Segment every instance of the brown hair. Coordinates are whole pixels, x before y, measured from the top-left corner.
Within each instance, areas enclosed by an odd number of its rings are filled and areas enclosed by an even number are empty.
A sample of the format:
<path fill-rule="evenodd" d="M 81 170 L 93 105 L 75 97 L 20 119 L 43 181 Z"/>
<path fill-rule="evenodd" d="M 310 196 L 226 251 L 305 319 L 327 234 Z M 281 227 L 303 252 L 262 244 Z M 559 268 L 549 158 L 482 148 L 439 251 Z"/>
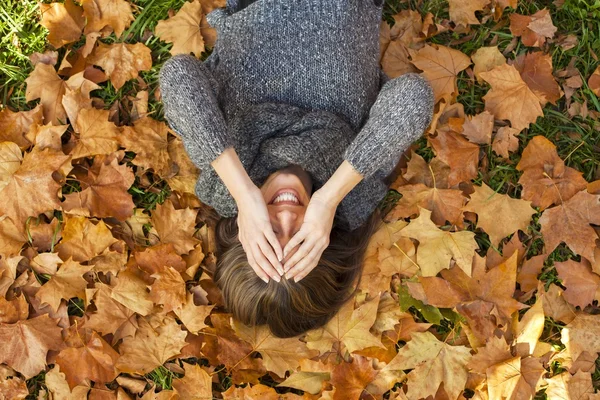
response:
<path fill-rule="evenodd" d="M 362 226 L 352 231 L 341 228 L 335 219 L 330 236 L 330 242 L 317 265 L 308 275 L 298 282 L 282 278 L 280 283 L 271 279 L 268 284 L 259 278 L 248 263 L 246 254 L 238 238 L 237 217 L 223 218 L 216 225 L 217 262 L 214 280 L 222 292 L 226 307 L 236 319 L 250 326 L 267 324 L 274 335 L 280 337 L 292 337 L 326 324 L 337 312 L 344 303 L 352 298 L 360 281 L 363 263 L 363 256 L 370 238 L 382 221 L 381 211 L 377 208 Z"/>

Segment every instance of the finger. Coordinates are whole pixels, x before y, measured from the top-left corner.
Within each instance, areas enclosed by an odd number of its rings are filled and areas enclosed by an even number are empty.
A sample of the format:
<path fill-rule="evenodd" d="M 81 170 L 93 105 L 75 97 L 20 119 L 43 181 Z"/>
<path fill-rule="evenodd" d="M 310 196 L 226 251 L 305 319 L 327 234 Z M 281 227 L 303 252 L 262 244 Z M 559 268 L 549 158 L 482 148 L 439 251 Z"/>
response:
<path fill-rule="evenodd" d="M 316 246 L 311 252 L 300 261 L 296 265 L 286 273 L 286 278 L 289 279 L 295 278 L 295 283 L 301 279 L 309 273 L 318 263 L 321 254 L 321 250 Z"/>
<path fill-rule="evenodd" d="M 248 262 L 249 263 L 251 267 L 257 275 L 261 279 L 266 283 L 270 282 L 269 281 L 269 277 L 256 262 L 256 261 L 253 255 L 252 251 L 246 251 Z"/>
<path fill-rule="evenodd" d="M 278 261 L 282 261 L 284 257 L 283 256 L 283 250 L 279 241 L 275 235 L 272 228 L 269 228 L 265 233 L 265 235 L 269 243 L 275 251 L 277 258 Z"/>
<path fill-rule="evenodd" d="M 304 240 L 306 236 L 305 231 L 301 228 L 290 240 L 286 245 L 283 251 L 283 257 L 285 258 L 289 252 Z"/>
<path fill-rule="evenodd" d="M 295 254 L 285 263 L 284 268 L 285 271 L 289 271 L 297 263 L 310 253 L 314 247 L 314 241 L 304 241 L 304 242 Z"/>
<path fill-rule="evenodd" d="M 263 254 L 268 260 L 272 267 L 276 269 L 279 275 L 282 275 L 284 272 L 280 262 L 278 261 L 277 257 L 272 248 L 269 242 L 264 238 L 263 238 L 257 242 Z"/>
<path fill-rule="evenodd" d="M 263 255 L 262 251 L 257 243 L 253 248 L 253 254 L 257 263 L 262 269 L 266 273 L 273 279 L 278 282 L 280 281 L 280 276 L 277 271 L 273 267 L 267 258 Z"/>

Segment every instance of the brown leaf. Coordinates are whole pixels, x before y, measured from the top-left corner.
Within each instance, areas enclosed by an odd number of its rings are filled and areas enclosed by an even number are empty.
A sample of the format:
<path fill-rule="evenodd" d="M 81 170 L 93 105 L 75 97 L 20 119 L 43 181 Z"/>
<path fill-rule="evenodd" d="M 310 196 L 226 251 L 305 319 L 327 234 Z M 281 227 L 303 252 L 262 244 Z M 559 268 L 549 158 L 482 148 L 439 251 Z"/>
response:
<path fill-rule="evenodd" d="M 408 72 L 417 72 L 416 68 L 410 63 L 408 49 L 418 49 L 422 47 L 424 39 L 421 33 L 423 24 L 421 16 L 418 12 L 411 10 L 403 10 L 393 16 L 394 21 L 394 25 L 390 27 L 388 23 L 383 20 L 380 26 L 380 59 L 383 71 L 392 79 Z"/>
<path fill-rule="evenodd" d="M 562 329 L 561 334 L 561 341 L 566 347 L 567 351 L 573 360 L 576 360 L 582 352 L 586 351 L 594 355 L 600 351 L 600 315 L 592 315 L 584 313 L 578 313 L 575 318 Z"/>
<path fill-rule="evenodd" d="M 442 383 L 449 398 L 456 399 L 464 388 L 467 381 L 467 364 L 471 358 L 470 350 L 463 346 L 451 346 L 440 341 L 430 332 L 423 333 L 412 333 L 412 340 L 399 350 L 396 363 L 393 359 L 390 364 L 395 363 L 399 369 L 413 369 L 408 375 L 408 398 L 424 398 L 435 395 Z"/>
<path fill-rule="evenodd" d="M 92 165 L 87 172 L 87 176 L 78 176 L 82 191 L 65 195 L 65 200 L 63 204 L 63 209 L 74 214 L 102 218 L 113 217 L 119 220 L 123 221 L 132 216 L 135 205 L 128 191 L 135 179 L 133 172 L 126 164 L 119 165 L 117 159 L 111 157 L 103 158 L 96 156 Z"/>
<path fill-rule="evenodd" d="M 197 364 L 192 365 L 184 362 L 183 364 L 185 372 L 184 378 L 174 379 L 172 384 L 174 389 L 182 399 L 204 399 L 202 398 L 211 399 L 212 397 L 212 379 L 206 371 Z"/>
<path fill-rule="evenodd" d="M 32 125 L 41 124 L 43 117 L 43 109 L 41 103 L 33 109 L 29 111 L 14 112 L 7 108 L 2 109 L 0 112 L 0 141 L 7 141 L 16 143 L 20 148 L 25 149 L 31 145 L 30 141 L 25 138 L 25 135 L 29 130 Z"/>
<path fill-rule="evenodd" d="M 109 45 L 100 42 L 98 47 L 94 51 L 88 58 L 88 62 L 101 67 L 109 78 L 116 89 L 120 89 L 128 80 L 138 78 L 138 71 L 149 71 L 152 65 L 151 50 L 142 43 L 129 44 L 123 43 L 116 43 Z M 90 1 L 102 1 L 100 0 L 87 0 Z M 114 1 L 122 1 L 120 0 L 111 0 Z"/>
<path fill-rule="evenodd" d="M 112 298 L 131 310 L 143 316 L 149 315 L 152 311 L 154 306 L 149 294 L 147 291 L 147 283 L 129 269 L 125 270 L 120 272 L 116 279 L 117 283 L 112 289 L 110 296 Z"/>
<path fill-rule="evenodd" d="M 40 9 L 42 16 L 41 24 L 48 29 L 49 33 L 47 39 L 51 45 L 58 49 L 64 45 L 78 40 L 80 38 L 85 22 L 83 15 L 83 9 L 71 0 L 66 0 L 65 3 L 40 4 Z"/>
<path fill-rule="evenodd" d="M 50 305 L 54 311 L 57 311 L 62 299 L 68 300 L 73 297 L 85 298 L 85 289 L 87 285 L 87 281 L 82 276 L 91 269 L 91 266 L 84 266 L 76 262 L 69 258 L 66 262 L 59 267 L 55 275 L 51 277 L 49 281 L 44 284 L 37 293 L 36 296 L 42 303 L 46 303 Z"/>
<path fill-rule="evenodd" d="M 404 236 L 419 240 L 419 245 L 417 249 L 417 262 L 419 265 L 423 276 L 435 276 L 439 272 L 450 267 L 451 260 L 454 259 L 456 263 L 467 275 L 471 276 L 471 266 L 474 253 L 478 246 L 474 239 L 475 234 L 469 231 L 449 232 L 441 230 L 431 221 L 431 212 L 421 208 L 419 217 L 411 221 L 409 225 L 399 232 Z"/>
<path fill-rule="evenodd" d="M 109 121 L 109 111 L 92 108 L 93 109 L 80 109 L 76 124 L 77 130 L 79 134 L 75 141 L 75 146 L 70 154 L 73 159 L 98 155 L 110 154 L 114 152 L 118 149 L 117 137 L 120 132 L 113 122 Z"/>
<path fill-rule="evenodd" d="M 33 143 L 36 149 L 41 150 L 48 148 L 62 152 L 62 136 L 66 131 L 70 125 L 61 125 L 55 126 L 50 124 L 42 125 L 34 124 L 32 126 L 27 134 L 27 138 Z"/>
<path fill-rule="evenodd" d="M 563 94 L 553 75 L 552 60 L 551 55 L 540 51 L 520 55 L 513 64 L 520 73 L 521 77 L 534 94 L 537 96 L 542 107 L 549 102 L 555 105 L 557 100 L 561 98 Z"/>
<path fill-rule="evenodd" d="M 591 271 L 590 263 L 583 258 L 582 262 L 577 262 L 572 260 L 568 260 L 564 262 L 555 262 L 554 264 L 562 283 L 567 288 L 564 292 L 564 298 L 570 303 L 583 309 L 595 299 L 600 299 L 600 277 Z"/>
<path fill-rule="evenodd" d="M 247 342 L 252 346 L 252 350 L 260 353 L 262 357 L 265 368 L 283 378 L 288 370 L 295 370 L 300 364 L 300 360 L 310 358 L 316 356 L 317 351 L 310 351 L 305 343 L 300 341 L 298 337 L 288 338 L 279 338 L 272 335 L 267 325 L 249 327 L 233 319 L 233 327 L 235 331 L 241 339 Z"/>
<path fill-rule="evenodd" d="M 260 384 L 257 384 L 253 386 L 247 385 L 243 388 L 237 387 L 233 385 L 226 391 L 222 393 L 224 400 L 237 400 L 241 399 L 248 400 L 280 400 L 280 395 L 271 387 Z"/>
<path fill-rule="evenodd" d="M 461 135 L 449 129 L 438 130 L 438 136 L 429 139 L 438 158 L 445 163 L 450 166 L 450 173 L 448 177 L 448 185 L 451 187 L 457 184 L 465 181 L 469 181 L 477 176 L 478 172 L 479 156 L 480 149 L 479 145 L 469 142 Z"/>
<path fill-rule="evenodd" d="M 543 302 L 544 311 L 545 315 L 559 321 L 566 323 L 569 323 L 576 317 L 575 308 L 564 299 L 564 292 L 561 288 L 554 284 L 551 284 L 548 291 L 544 291 L 543 286 L 539 293 L 542 293 L 541 298 Z"/>
<path fill-rule="evenodd" d="M 538 116 L 543 116 L 543 114 L 538 98 L 531 90 L 523 80 L 515 67 L 511 65 L 504 64 L 494 68 L 487 72 L 483 72 L 479 75 L 492 86 L 491 90 L 482 98 L 485 100 L 485 109 L 493 113 L 497 119 L 509 119 L 513 128 L 520 130 L 526 128 L 532 123 L 536 121 Z"/>
<path fill-rule="evenodd" d="M 96 292 L 94 298 L 94 304 L 97 310 L 94 314 L 86 313 L 90 318 L 86 321 L 86 326 L 99 332 L 104 335 L 113 334 L 115 338 L 123 338 L 129 336 L 133 336 L 138 327 L 136 316 L 134 312 L 111 297 L 113 289 L 104 284 L 96 283 Z"/>
<path fill-rule="evenodd" d="M 532 47 L 540 47 L 545 43 L 547 38 L 552 38 L 557 30 L 557 29 L 552 22 L 549 10 L 545 8 L 529 16 L 521 15 L 516 13 L 510 14 L 510 30 L 512 34 L 518 37 L 520 36 L 524 45 Z"/>
<path fill-rule="evenodd" d="M 114 367 L 120 355 L 100 336 L 93 331 L 88 341 L 77 347 L 69 347 L 61 351 L 57 357 L 56 362 L 60 367 L 61 371 L 65 374 L 70 389 L 72 390 L 78 385 L 84 383 L 88 379 L 97 383 L 107 383 L 115 379 L 119 372 Z"/>
<path fill-rule="evenodd" d="M 518 181 L 523 186 L 522 199 L 531 200 L 533 206 L 539 207 L 543 210 L 554 204 L 561 204 L 570 199 L 577 193 L 585 189 L 587 185 L 586 180 L 582 177 L 582 173 L 565 165 L 558 155 L 556 147 L 551 141 L 540 135 L 534 137 L 523 151 L 521 159 L 515 168 L 524 172 Z"/>
<path fill-rule="evenodd" d="M 424 184 L 429 187 L 445 188 L 449 188 L 448 181 L 448 177 L 451 171 L 449 166 L 435 157 L 431 160 L 429 164 L 419 155 L 413 151 L 407 165 L 406 173 L 404 173 L 404 178 L 409 182 L 413 184 L 420 183 Z"/>
<path fill-rule="evenodd" d="M 412 62 L 415 66 L 423 71 L 423 76 L 427 78 L 433 89 L 436 103 L 443 98 L 449 101 L 455 100 L 458 93 L 456 79 L 459 72 L 467 68 L 471 63 L 470 58 L 460 51 L 439 45 L 436 47 L 425 45 L 420 51 L 409 50 Z"/>
<path fill-rule="evenodd" d="M 504 158 L 508 159 L 510 155 L 509 153 L 517 151 L 519 147 L 519 140 L 517 136 L 516 136 L 520 131 L 517 129 L 509 127 L 500 127 L 497 132 L 494 138 L 492 145 L 492 150 Z"/>
<path fill-rule="evenodd" d="M 114 30 L 117 37 L 120 37 L 123 32 L 134 20 L 130 3 L 124 0 L 81 0 L 84 11 L 84 15 L 87 19 L 87 23 L 84 32 L 86 34 L 93 32 L 103 32 L 105 37 Z"/>
<path fill-rule="evenodd" d="M 367 358 L 354 354 L 352 363 L 343 362 L 334 368 L 331 374 L 331 382 L 335 389 L 333 400 L 337 400 L 358 399 L 366 386 L 374 379 L 377 373 L 372 366 L 372 361 Z"/>
<path fill-rule="evenodd" d="M 488 368 L 487 372 L 488 384 L 488 393 L 491 398 L 513 398 L 518 395 L 524 398 L 531 398 L 535 395 L 538 381 L 546 371 L 538 359 L 530 357 L 524 358 L 517 356 Z"/>
<path fill-rule="evenodd" d="M 0 215 L 6 215 L 19 227 L 23 227 L 28 217 L 36 217 L 41 213 L 61 208 L 57 194 L 61 186 L 53 179 L 52 174 L 71 158 L 53 149 L 35 150 L 29 153 L 25 153 L 22 164 L 12 175 L 4 188 L 0 190 L 0 197 L 8 199 L 18 199 L 18 201 L 12 201 L 0 202 Z"/>
<path fill-rule="evenodd" d="M 595 261 L 594 253 L 595 243 L 598 236 L 590 224 L 600 224 L 600 196 L 590 194 L 585 190 L 583 190 L 561 205 L 548 209 L 544 212 L 539 220 L 541 227 L 541 232 L 544 238 L 546 253 L 550 253 L 562 242 L 566 243 L 572 251 L 586 258 L 591 262 Z"/>
<path fill-rule="evenodd" d="M 63 344 L 61 333 L 62 329 L 56 325 L 56 321 L 45 315 L 23 321 L 19 321 L 13 324 L 0 324 L 0 342 L 4 344 L 0 348 L 0 363 L 5 363 L 9 366 L 22 374 L 28 379 L 38 374 L 41 370 L 45 369 L 46 363 L 46 356 L 49 350 L 60 350 Z"/>
<path fill-rule="evenodd" d="M 491 143 L 491 139 L 494 123 L 494 116 L 489 111 L 485 111 L 474 116 L 468 116 L 462 127 L 463 129 L 462 134 L 467 137 L 468 140 L 473 143 L 488 145 Z"/>
<path fill-rule="evenodd" d="M 475 192 L 470 195 L 471 199 L 464 208 L 464 210 L 473 212 L 478 215 L 477 225 L 483 229 L 489 235 L 492 245 L 498 246 L 501 240 L 507 236 L 519 230 L 526 232 L 532 217 L 537 211 L 531 207 L 531 202 L 524 200 L 511 198 L 510 196 L 498 193 L 482 182 L 482 186 L 473 186 Z M 500 214 L 504 217 L 500 220 L 497 218 Z"/>
<path fill-rule="evenodd" d="M 308 349 L 318 349 L 321 354 L 330 351 L 334 343 L 340 342 L 344 344 L 350 353 L 369 347 L 384 347 L 379 339 L 371 334 L 369 331 L 376 319 L 379 296 L 377 296 L 354 310 L 354 301 L 349 301 L 341 308 L 333 319 L 322 328 L 312 330 L 308 331 L 306 339 Z"/>
<path fill-rule="evenodd" d="M 156 26 L 155 33 L 162 40 L 168 43 L 173 43 L 170 53 L 173 55 L 194 53 L 196 57 L 200 57 L 201 53 L 205 51 L 204 41 L 200 29 L 200 25 L 203 14 L 203 10 L 202 5 L 199 0 L 194 0 L 184 4 L 176 15 L 166 20 L 160 20 Z"/>
<path fill-rule="evenodd" d="M 72 217 L 67 219 L 63 231 L 63 238 L 60 244 L 56 248 L 61 258 L 65 260 L 72 257 L 74 261 L 81 262 L 87 261 L 101 253 L 111 245 L 117 241 L 112 235 L 104 222 L 100 221 L 95 225 L 89 220 L 83 217 Z"/>
<path fill-rule="evenodd" d="M 177 271 L 172 267 L 167 267 L 151 275 L 155 280 L 150 289 L 150 299 L 156 304 L 162 304 L 165 313 L 181 307 L 186 301 L 186 293 L 185 282 Z"/>
<path fill-rule="evenodd" d="M 123 372 L 135 374 L 145 374 L 164 364 L 168 360 L 178 355 L 182 349 L 186 344 L 185 340 L 186 334 L 171 316 L 167 316 L 156 326 L 152 326 L 146 318 L 138 318 L 139 328 L 134 337 L 129 337 L 125 338 L 119 348 L 121 355 L 116 364 L 116 367 Z"/>
<path fill-rule="evenodd" d="M 196 306 L 193 301 L 194 295 L 188 292 L 186 295 L 186 300 L 184 305 L 174 310 L 175 313 L 182 322 L 188 331 L 194 334 L 198 334 L 200 330 L 206 327 L 205 320 L 210 314 L 215 305 L 204 305 Z"/>
<path fill-rule="evenodd" d="M 588 81 L 588 85 L 590 89 L 596 96 L 600 97 L 600 66 L 595 70 L 590 77 Z"/>
<path fill-rule="evenodd" d="M 170 171 L 168 145 L 168 134 L 170 130 L 164 122 L 157 121 L 147 117 L 134 121 L 134 128 L 126 127 L 119 136 L 119 143 L 128 150 L 135 152 L 136 156 L 132 161 L 132 163 L 145 169 L 153 169 L 159 176 L 163 177 L 168 175 Z"/>
<path fill-rule="evenodd" d="M 151 221 L 154 227 L 157 231 L 162 243 L 166 244 L 170 243 L 174 245 L 175 249 L 178 254 L 188 254 L 200 241 L 193 237 L 195 222 L 197 211 L 189 208 L 178 210 L 175 209 L 171 201 L 167 200 L 163 205 L 157 204 L 156 208 L 152 213 Z"/>
<path fill-rule="evenodd" d="M 41 63 L 36 65 L 34 70 L 25 81 L 27 83 L 26 94 L 26 101 L 29 101 L 40 98 L 40 103 L 43 107 L 44 121 L 47 125 L 49 123 L 56 125 L 65 123 L 67 116 L 64 108 L 62 104 L 62 98 L 67 87 L 66 83 L 57 74 L 53 66 Z"/>
<path fill-rule="evenodd" d="M 572 375 L 568 372 L 564 372 L 556 375 L 551 378 L 545 378 L 548 385 L 545 394 L 551 399 L 567 399 L 571 400 L 580 399 L 585 399 L 592 400 L 595 398 L 589 395 L 594 395 L 594 385 L 592 381 L 591 373 L 587 372 L 579 371 L 576 374 Z"/>
<path fill-rule="evenodd" d="M 65 374 L 60 371 L 59 365 L 55 364 L 53 368 L 48 371 L 45 375 L 45 385 L 48 389 L 49 393 L 56 399 L 83 400 L 88 400 L 88 393 L 90 389 L 89 385 L 82 385 L 76 386 L 71 392 L 71 390 L 66 380 Z"/>
<path fill-rule="evenodd" d="M 476 0 L 472 1 L 468 0 L 449 0 L 449 9 L 450 19 L 457 25 L 462 25 L 467 26 L 471 24 L 480 24 L 480 22 L 475 15 L 475 11 L 482 11 L 486 5 L 490 3 L 490 0 Z"/>
<path fill-rule="evenodd" d="M 483 81 L 480 75 L 482 72 L 486 72 L 491 70 L 495 67 L 501 65 L 506 64 L 506 59 L 498 49 L 498 46 L 491 46 L 487 47 L 480 47 L 470 56 L 474 64 L 473 72 L 477 79 L 480 84 L 484 82 Z"/>
<path fill-rule="evenodd" d="M 177 138 L 168 143 L 168 151 L 173 167 L 176 168 L 177 174 L 174 176 L 166 179 L 172 190 L 175 190 L 181 193 L 190 193 L 195 195 L 195 187 L 200 171 L 191 161 L 184 147 L 181 139 Z"/>
<path fill-rule="evenodd" d="M 7 142 L 0 142 L 0 192 L 9 183 L 13 174 L 18 170 L 21 165 L 23 158 L 22 152 L 17 144 L 13 142 L 5 141 Z"/>

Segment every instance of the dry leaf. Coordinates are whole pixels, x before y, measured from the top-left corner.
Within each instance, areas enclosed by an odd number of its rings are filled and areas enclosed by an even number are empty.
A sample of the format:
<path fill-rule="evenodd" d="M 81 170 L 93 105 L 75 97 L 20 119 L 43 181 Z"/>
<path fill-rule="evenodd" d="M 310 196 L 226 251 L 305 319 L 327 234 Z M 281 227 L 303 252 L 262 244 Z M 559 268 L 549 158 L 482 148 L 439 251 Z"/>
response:
<path fill-rule="evenodd" d="M 116 89 L 120 89 L 128 80 L 137 78 L 139 71 L 149 71 L 152 65 L 151 50 L 142 43 L 129 44 L 123 43 L 116 43 L 109 45 L 100 42 L 99 45 L 89 57 L 88 62 L 101 67 L 109 78 Z M 109 1 L 123 1 L 121 0 L 106 0 Z M 100 0 L 87 0 L 90 1 L 102 1 Z"/>
<path fill-rule="evenodd" d="M 71 0 L 67 0 L 63 3 L 56 2 L 49 4 L 40 3 L 40 9 L 43 19 L 39 22 L 49 30 L 49 34 L 47 38 L 50 44 L 56 48 L 59 48 L 66 44 L 77 41 L 80 37 L 85 24 L 85 20 L 83 16 L 83 9 Z"/>
<path fill-rule="evenodd" d="M 176 15 L 166 20 L 159 21 L 155 29 L 155 34 L 163 41 L 174 44 L 169 52 L 173 55 L 194 53 L 196 57 L 200 57 L 201 53 L 205 51 L 205 46 L 203 37 L 200 29 L 203 13 L 202 5 L 199 0 L 184 3 Z"/>
<path fill-rule="evenodd" d="M 103 36 L 107 36 L 113 29 L 118 39 L 134 19 L 130 4 L 125 0 L 81 0 L 84 11 L 84 15 L 87 19 L 87 23 L 84 32 L 86 35 L 93 32 L 104 32 Z"/>

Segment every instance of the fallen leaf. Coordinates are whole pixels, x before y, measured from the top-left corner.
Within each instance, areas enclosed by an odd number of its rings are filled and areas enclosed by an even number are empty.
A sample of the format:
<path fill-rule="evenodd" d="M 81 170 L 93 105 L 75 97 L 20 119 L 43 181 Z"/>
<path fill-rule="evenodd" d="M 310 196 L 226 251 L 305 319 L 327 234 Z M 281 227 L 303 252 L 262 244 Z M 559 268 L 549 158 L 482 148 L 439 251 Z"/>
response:
<path fill-rule="evenodd" d="M 69 258 L 65 263 L 60 266 L 55 274 L 39 290 L 36 295 L 42 303 L 47 303 L 56 312 L 62 299 L 68 300 L 73 297 L 85 298 L 84 291 L 87 285 L 87 281 L 82 276 L 91 269 L 91 266 L 84 266 L 76 262 Z"/>
<path fill-rule="evenodd" d="M 525 46 L 536 47 L 541 47 L 545 43 L 547 39 L 552 38 L 557 30 L 557 29 L 553 24 L 548 8 L 545 8 L 529 16 L 514 13 L 510 15 L 510 30 L 513 35 L 521 38 L 522 41 Z"/>
<path fill-rule="evenodd" d="M 210 375 L 202 368 L 197 364 L 193 364 L 183 363 L 185 373 L 184 378 L 174 379 L 172 385 L 179 396 L 183 399 L 212 399 L 212 380 Z"/>
<path fill-rule="evenodd" d="M 525 54 L 518 57 L 513 64 L 519 72 L 522 78 L 532 92 L 537 96 L 541 106 L 545 106 L 549 102 L 555 105 L 557 100 L 561 98 L 563 94 L 553 75 L 552 60 L 552 56 L 539 51 Z"/>
<path fill-rule="evenodd" d="M 520 131 L 536 121 L 538 116 L 544 116 L 538 98 L 523 80 L 514 66 L 506 64 L 502 64 L 487 72 L 483 72 L 479 75 L 492 86 L 491 90 L 483 97 L 485 104 L 485 109 L 493 113 L 496 119 L 505 119 L 510 120 L 512 127 Z"/>
<path fill-rule="evenodd" d="M 586 399 L 593 400 L 594 388 L 591 375 L 589 372 L 578 371 L 576 374 L 572 375 L 568 372 L 564 372 L 556 375 L 551 378 L 546 378 L 546 382 L 548 383 L 548 387 L 545 392 L 548 398 L 557 399 L 566 399 L 570 400 L 581 399 Z"/>
<path fill-rule="evenodd" d="M 67 87 L 66 83 L 57 74 L 53 66 L 41 63 L 36 65 L 34 70 L 25 81 L 27 83 L 26 94 L 26 102 L 40 98 L 40 103 L 43 107 L 44 121 L 47 124 L 60 125 L 66 122 L 67 115 L 62 104 L 62 99 Z"/>
<path fill-rule="evenodd" d="M 468 116 L 462 127 L 463 129 L 462 133 L 470 142 L 485 145 L 489 145 L 491 142 L 492 133 L 494 124 L 494 116 L 489 111 L 485 111 L 474 116 Z"/>
<path fill-rule="evenodd" d="M 590 89 L 595 95 L 600 97 L 600 66 L 595 70 L 590 77 L 588 81 L 588 85 Z"/>
<path fill-rule="evenodd" d="M 202 5 L 199 0 L 184 3 L 176 15 L 166 20 L 159 21 L 155 29 L 155 34 L 164 41 L 170 43 L 174 43 L 169 52 L 173 55 L 194 53 L 197 58 L 205 51 L 204 40 L 200 30 L 200 25 L 203 14 L 203 10 Z"/>
<path fill-rule="evenodd" d="M 583 309 L 595 299 L 600 299 L 600 277 L 592 272 L 590 263 L 583 258 L 582 262 L 577 262 L 572 260 L 568 260 L 564 262 L 555 262 L 554 264 L 562 283 L 566 287 L 563 296 L 571 305 L 578 306 Z"/>
<path fill-rule="evenodd" d="M 334 368 L 331 374 L 331 382 L 335 389 L 333 400 L 337 400 L 358 399 L 366 386 L 374 379 L 377 373 L 373 368 L 369 359 L 355 354 L 351 363 L 344 362 Z"/>
<path fill-rule="evenodd" d="M 509 127 L 500 127 L 493 139 L 492 150 L 504 158 L 508 159 L 511 153 L 517 151 L 519 147 L 519 140 L 517 136 L 520 131 L 517 129 Z"/>
<path fill-rule="evenodd" d="M 172 267 L 167 267 L 151 275 L 151 277 L 156 279 L 150 287 L 150 298 L 154 303 L 163 305 L 163 310 L 165 313 L 180 308 L 186 301 L 186 293 L 185 282 L 177 271 Z"/>
<path fill-rule="evenodd" d="M 111 245 L 118 241 L 112 235 L 110 231 L 104 222 L 100 220 L 96 225 L 84 217 L 69 217 L 66 221 L 63 231 L 63 239 L 56 247 L 59 256 L 64 260 L 71 258 L 75 261 L 82 262 L 90 260 L 101 253 Z"/>
<path fill-rule="evenodd" d="M 456 263 L 467 275 L 471 276 L 471 266 L 474 253 L 478 246 L 474 239 L 475 234 L 469 231 L 449 232 L 441 230 L 431 221 L 431 212 L 421 208 L 419 217 L 411 221 L 409 225 L 400 232 L 403 235 L 420 241 L 417 250 L 417 261 L 421 268 L 422 276 L 434 276 L 442 270 L 450 267 L 451 260 L 454 259 Z"/>
<path fill-rule="evenodd" d="M 480 149 L 479 145 L 472 143 L 467 140 L 460 134 L 455 132 L 450 129 L 437 129 L 438 134 L 435 138 L 428 138 L 437 156 L 441 161 L 450 166 L 450 173 L 448 177 L 448 185 L 451 187 L 459 183 L 473 179 L 477 177 L 478 171 L 479 157 Z"/>
<path fill-rule="evenodd" d="M 480 227 L 489 235 L 492 245 L 498 246 L 501 240 L 507 236 L 519 230 L 526 232 L 532 217 L 537 211 L 531 207 L 531 202 L 525 200 L 512 198 L 508 195 L 497 193 L 484 183 L 482 185 L 473 187 L 475 192 L 470 195 L 471 199 L 463 209 L 478 214 L 477 225 Z M 503 216 L 502 220 L 497 219 L 499 215 Z"/>
<path fill-rule="evenodd" d="M 483 72 L 491 71 L 494 67 L 506 64 L 506 59 L 499 50 L 497 46 L 491 46 L 487 47 L 483 46 L 485 47 L 480 47 L 470 56 L 474 64 L 473 72 L 477 79 L 480 84 L 484 82 L 480 75 Z"/>
<path fill-rule="evenodd" d="M 171 169 L 169 163 L 170 159 L 168 149 L 169 145 L 168 140 L 168 133 L 171 132 L 164 122 L 157 121 L 147 117 L 135 120 L 133 128 L 127 126 L 118 137 L 120 144 L 128 150 L 136 153 L 136 157 L 132 161 L 132 163 L 145 169 L 153 169 L 159 176 L 164 177 L 168 175 Z"/>
<path fill-rule="evenodd" d="M 29 111 L 14 112 L 7 108 L 2 109 L 0 112 L 0 141 L 15 142 L 21 149 L 25 149 L 31 145 L 30 141 L 25 138 L 25 135 L 33 125 L 42 123 L 43 115 L 43 111 L 42 104 L 40 104 L 33 109 Z"/>
<path fill-rule="evenodd" d="M 195 306 L 193 299 L 194 295 L 188 292 L 186 295 L 186 301 L 181 307 L 173 309 L 177 316 L 182 322 L 188 331 L 194 334 L 198 334 L 200 330 L 206 327 L 205 320 L 210 314 L 215 305 L 205 305 Z"/>
<path fill-rule="evenodd" d="M 471 63 L 470 58 L 460 51 L 444 46 L 439 45 L 436 47 L 425 45 L 423 48 L 417 51 L 410 49 L 409 52 L 411 56 L 412 62 L 416 67 L 423 71 L 423 76 L 428 80 L 432 87 L 434 92 L 434 101 L 437 103 L 440 99 L 444 98 L 449 101 L 455 100 L 458 93 L 457 83 L 456 82 L 458 73 L 468 67 Z"/>
<path fill-rule="evenodd" d="M 467 26 L 471 24 L 480 24 L 480 22 L 475 15 L 475 11 L 482 11 L 487 4 L 489 4 L 490 0 L 477 0 L 473 1 L 463 0 L 449 0 L 449 9 L 450 19 L 457 25 L 461 25 Z"/>
<path fill-rule="evenodd" d="M 118 128 L 109 119 L 110 112 L 106 110 L 100 110 L 93 108 L 91 109 L 81 109 L 78 114 L 76 125 L 79 134 L 75 139 L 75 146 L 70 154 L 73 159 L 98 155 L 110 154 L 114 152 L 118 149 L 118 145 L 117 138 L 119 134 Z"/>
<path fill-rule="evenodd" d="M 125 43 L 116 43 L 108 45 L 100 42 L 98 47 L 94 51 L 88 58 L 89 63 L 100 66 L 104 71 L 116 89 L 120 89 L 128 80 L 137 78 L 139 71 L 149 71 L 152 65 L 151 50 L 142 43 L 129 44 Z M 87 0 L 90 1 L 102 1 L 100 0 Z M 107 0 L 110 1 L 122 1 L 120 0 Z"/>
<path fill-rule="evenodd" d="M 87 19 L 87 23 L 84 32 L 86 35 L 93 32 L 103 32 L 105 36 L 114 30 L 118 39 L 134 19 L 130 3 L 124 0 L 81 0 L 84 11 L 84 15 Z M 106 27 L 110 28 L 107 30 L 103 29 Z"/>
<path fill-rule="evenodd" d="M 51 45 L 58 49 L 64 45 L 76 41 L 80 38 L 85 22 L 83 15 L 83 9 L 71 0 L 67 0 L 63 3 L 55 3 L 47 4 L 41 3 L 40 6 L 42 17 L 40 24 L 47 28 L 49 32 L 47 39 Z"/>
<path fill-rule="evenodd" d="M 177 254 L 187 254 L 199 243 L 198 239 L 193 237 L 195 222 L 197 211 L 189 208 L 178 210 L 175 209 L 171 201 L 167 201 L 162 204 L 157 204 L 156 208 L 152 213 L 151 220 L 154 227 L 157 231 L 160 238 L 161 242 L 166 244 L 171 243 L 175 248 Z"/>

